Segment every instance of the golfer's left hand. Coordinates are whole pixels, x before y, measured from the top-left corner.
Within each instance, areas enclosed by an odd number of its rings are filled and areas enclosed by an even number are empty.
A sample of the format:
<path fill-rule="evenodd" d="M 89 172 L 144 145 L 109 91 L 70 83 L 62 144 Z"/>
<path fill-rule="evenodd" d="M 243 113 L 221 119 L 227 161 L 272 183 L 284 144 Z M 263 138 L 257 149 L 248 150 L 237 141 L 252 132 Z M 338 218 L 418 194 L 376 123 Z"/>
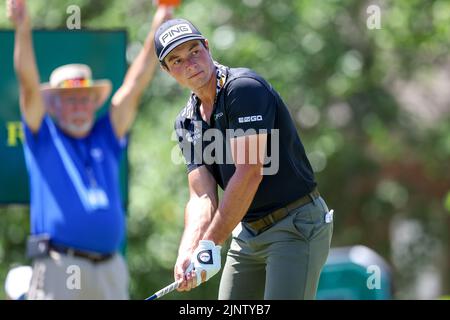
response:
<path fill-rule="evenodd" d="M 221 246 L 217 245 L 212 241 L 207 240 L 200 240 L 198 247 L 194 251 L 191 258 L 191 264 L 190 268 L 196 275 L 196 282 L 195 286 L 197 286 L 204 282 L 208 281 L 212 277 L 220 271 L 221 267 Z"/>

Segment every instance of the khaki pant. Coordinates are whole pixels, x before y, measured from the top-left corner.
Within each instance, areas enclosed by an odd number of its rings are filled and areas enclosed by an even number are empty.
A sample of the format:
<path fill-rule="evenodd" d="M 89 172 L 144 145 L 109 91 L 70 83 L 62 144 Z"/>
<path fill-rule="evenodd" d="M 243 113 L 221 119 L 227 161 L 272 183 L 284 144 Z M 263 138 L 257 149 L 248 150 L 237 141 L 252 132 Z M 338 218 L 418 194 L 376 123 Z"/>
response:
<path fill-rule="evenodd" d="M 320 274 L 328 255 L 332 237 L 333 223 L 325 223 L 325 215 L 329 211 L 323 199 L 319 197 L 313 202 L 291 211 L 288 216 L 257 236 L 246 223 L 241 223 L 235 228 L 222 275 L 219 292 L 219 299 L 223 300 L 236 299 L 315 299 Z"/>
<path fill-rule="evenodd" d="M 33 273 L 27 299 L 34 300 L 50 299 L 63 300 L 123 300 L 129 298 L 128 291 L 128 270 L 125 261 L 121 255 L 117 254 L 107 261 L 98 263 L 94 263 L 86 259 L 57 253 L 51 250 L 50 256 L 44 258 L 36 259 L 33 264 Z"/>

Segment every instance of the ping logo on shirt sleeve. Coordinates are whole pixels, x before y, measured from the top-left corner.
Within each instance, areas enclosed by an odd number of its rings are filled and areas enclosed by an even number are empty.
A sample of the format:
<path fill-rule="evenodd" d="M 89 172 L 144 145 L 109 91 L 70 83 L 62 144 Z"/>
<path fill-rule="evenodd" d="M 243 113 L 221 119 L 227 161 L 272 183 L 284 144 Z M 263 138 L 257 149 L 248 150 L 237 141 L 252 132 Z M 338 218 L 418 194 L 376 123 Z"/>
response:
<path fill-rule="evenodd" d="M 262 115 L 254 115 L 256 116 L 240 117 L 238 118 L 238 122 L 241 123 L 255 122 L 262 121 L 263 119 Z"/>
<path fill-rule="evenodd" d="M 180 24 L 173 26 L 160 35 L 159 39 L 160 43 L 164 46 L 175 38 L 185 34 L 189 34 L 193 33 L 192 30 L 188 24 Z"/>

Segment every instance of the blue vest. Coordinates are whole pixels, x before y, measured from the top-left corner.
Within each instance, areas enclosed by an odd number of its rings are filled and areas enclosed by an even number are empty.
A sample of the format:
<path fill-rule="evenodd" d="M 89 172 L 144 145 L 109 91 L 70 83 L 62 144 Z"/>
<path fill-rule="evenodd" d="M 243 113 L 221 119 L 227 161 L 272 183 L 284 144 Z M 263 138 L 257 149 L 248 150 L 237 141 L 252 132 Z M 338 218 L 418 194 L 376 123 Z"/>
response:
<path fill-rule="evenodd" d="M 24 152 L 30 180 L 31 234 L 37 234 L 48 233 L 54 243 L 79 249 L 101 253 L 111 253 L 118 250 L 125 235 L 125 217 L 121 199 L 119 176 L 119 162 L 127 143 L 126 139 L 119 141 L 115 135 L 110 119 L 109 112 L 97 120 L 91 132 L 86 138 L 76 139 L 67 135 L 55 125 L 50 117 L 46 115 L 38 132 L 33 133 L 22 119 L 25 135 Z"/>

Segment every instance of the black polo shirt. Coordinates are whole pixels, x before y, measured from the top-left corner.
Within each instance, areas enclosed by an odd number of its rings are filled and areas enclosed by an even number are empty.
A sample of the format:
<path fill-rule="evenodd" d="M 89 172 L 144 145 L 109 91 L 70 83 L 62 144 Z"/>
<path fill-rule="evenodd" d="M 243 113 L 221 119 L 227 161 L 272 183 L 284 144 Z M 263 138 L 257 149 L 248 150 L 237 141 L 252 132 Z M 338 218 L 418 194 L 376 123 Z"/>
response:
<path fill-rule="evenodd" d="M 268 133 L 267 152 L 266 160 L 272 160 L 264 165 L 265 173 L 249 209 L 242 221 L 250 221 L 261 217 L 311 192 L 316 185 L 311 167 L 293 121 L 286 106 L 276 91 L 260 76 L 251 70 L 243 68 L 226 68 L 227 78 L 225 84 L 218 93 L 209 125 L 201 117 L 199 111 L 200 101 L 192 94 L 187 105 L 176 118 L 175 127 L 180 147 L 187 164 L 188 173 L 201 166 L 205 166 L 214 177 L 220 188 L 225 189 L 235 170 L 229 145 L 229 139 L 236 136 L 249 135 L 257 133 Z"/>

